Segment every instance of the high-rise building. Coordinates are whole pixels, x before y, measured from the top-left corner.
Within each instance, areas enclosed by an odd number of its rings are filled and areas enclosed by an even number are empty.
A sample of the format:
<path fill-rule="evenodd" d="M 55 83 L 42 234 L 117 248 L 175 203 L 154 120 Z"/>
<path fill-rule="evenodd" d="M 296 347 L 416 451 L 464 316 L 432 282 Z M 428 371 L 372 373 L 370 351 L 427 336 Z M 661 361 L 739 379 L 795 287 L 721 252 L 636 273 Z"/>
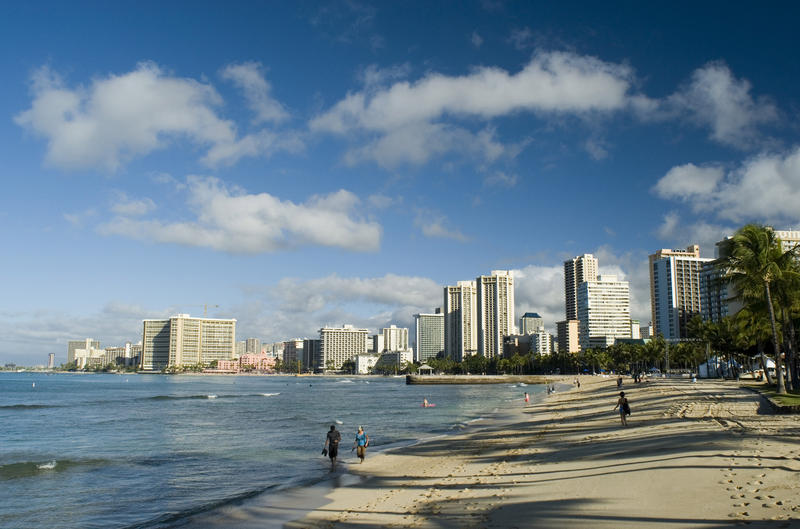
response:
<path fill-rule="evenodd" d="M 701 272 L 704 264 L 713 260 L 700 257 L 699 245 L 691 245 L 685 250 L 662 249 L 649 256 L 649 265 L 651 296 L 651 311 L 655 334 L 671 340 L 688 338 L 687 323 L 693 316 L 701 314 Z"/>
<path fill-rule="evenodd" d="M 630 338 L 630 305 L 629 282 L 618 280 L 617 275 L 600 275 L 596 281 L 587 281 L 581 284 L 577 296 L 579 331 L 579 337 L 581 349 L 612 346 L 617 338 Z"/>
<path fill-rule="evenodd" d="M 445 356 L 459 362 L 476 353 L 478 346 L 478 327 L 477 316 L 476 283 L 472 281 L 459 281 L 456 286 L 444 286 L 444 312 Z"/>
<path fill-rule="evenodd" d="M 475 280 L 476 288 L 478 327 L 478 353 L 487 358 L 501 357 L 503 353 L 503 337 L 515 334 L 514 293 L 514 281 L 510 271 L 494 270 L 487 276 L 480 276 Z"/>
<path fill-rule="evenodd" d="M 245 352 L 249 354 L 261 354 L 261 340 L 257 338 L 247 338 L 246 343 Z"/>
<path fill-rule="evenodd" d="M 302 370 L 304 350 L 304 340 L 297 338 L 284 342 L 283 362 L 284 369 L 296 370 L 298 360 L 300 363 L 300 367 Z"/>
<path fill-rule="evenodd" d="M 93 349 L 100 349 L 100 341 L 89 338 L 82 340 L 74 340 L 68 341 L 67 363 L 69 364 L 75 362 L 75 351 L 78 349 L 84 349 L 88 350 Z"/>
<path fill-rule="evenodd" d="M 55 353 L 49 353 L 48 357 L 48 361 L 47 368 L 52 370 L 55 366 Z"/>
<path fill-rule="evenodd" d="M 533 333 L 544 329 L 543 318 L 538 313 L 526 312 L 520 319 L 520 327 L 519 332 L 524 335 Z"/>
<path fill-rule="evenodd" d="M 318 364 L 314 370 L 320 371 L 341 369 L 343 363 L 348 360 L 355 360 L 356 355 L 366 354 L 368 329 L 358 329 L 351 325 L 344 325 L 338 328 L 328 327 L 320 328 L 321 351 Z"/>
<path fill-rule="evenodd" d="M 553 351 L 553 343 L 552 336 L 547 332 L 542 329 L 533 333 L 530 333 L 531 340 L 530 351 L 539 356 L 544 355 L 550 355 Z"/>
<path fill-rule="evenodd" d="M 415 361 L 424 363 L 430 358 L 435 358 L 444 352 L 445 331 L 444 330 L 444 314 L 440 312 L 429 314 L 422 313 L 414 315 L 415 321 Z"/>
<path fill-rule="evenodd" d="M 216 360 L 228 360 L 234 357 L 236 353 L 235 328 L 236 319 L 221 319 L 193 318 L 186 314 L 179 314 L 165 320 L 143 320 L 143 335 L 140 368 L 146 371 L 159 371 L 168 367 L 186 367 L 200 364 L 207 365 Z"/>
<path fill-rule="evenodd" d="M 306 371 L 313 371 L 320 361 L 319 359 L 321 354 L 321 339 L 305 339 L 303 342 L 302 369 Z"/>
<path fill-rule="evenodd" d="M 408 350 L 409 346 L 408 339 L 408 328 L 399 328 L 392 324 L 389 328 L 383 328 L 381 332 L 383 337 L 383 350 L 378 352 L 393 351 L 403 351 Z"/>
<path fill-rule="evenodd" d="M 579 320 L 565 320 L 563 321 L 556 322 L 557 332 L 557 340 L 559 352 L 577 353 L 580 352 L 579 331 Z"/>
<path fill-rule="evenodd" d="M 591 254 L 586 254 L 572 258 L 564 262 L 565 286 L 565 320 L 578 320 L 577 293 L 580 285 L 584 282 L 597 280 L 598 266 L 598 260 Z"/>

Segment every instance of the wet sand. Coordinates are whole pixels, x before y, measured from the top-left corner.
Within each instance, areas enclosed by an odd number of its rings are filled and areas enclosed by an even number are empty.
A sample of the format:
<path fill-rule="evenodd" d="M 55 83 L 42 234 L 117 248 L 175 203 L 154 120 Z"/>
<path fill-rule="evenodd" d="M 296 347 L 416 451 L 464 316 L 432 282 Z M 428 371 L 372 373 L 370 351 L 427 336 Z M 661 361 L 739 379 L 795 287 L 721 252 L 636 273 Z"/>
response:
<path fill-rule="evenodd" d="M 288 528 L 354 528 L 377 527 L 476 528 L 552 527 L 556 528 L 685 527 L 800 527 L 800 417 L 774 415 L 758 395 L 729 382 L 662 379 L 636 385 L 627 379 L 624 387 L 633 409 L 628 428 L 622 428 L 614 407 L 618 392 L 614 378 L 581 377 L 582 388 L 551 396 L 520 411 L 519 419 L 507 424 L 423 443 L 400 451 L 368 456 L 363 465 L 349 465 L 354 481 L 337 486 L 306 489 L 295 498 L 296 504 L 251 510 L 229 526 L 270 527 L 270 512 L 281 517 L 280 524 Z"/>

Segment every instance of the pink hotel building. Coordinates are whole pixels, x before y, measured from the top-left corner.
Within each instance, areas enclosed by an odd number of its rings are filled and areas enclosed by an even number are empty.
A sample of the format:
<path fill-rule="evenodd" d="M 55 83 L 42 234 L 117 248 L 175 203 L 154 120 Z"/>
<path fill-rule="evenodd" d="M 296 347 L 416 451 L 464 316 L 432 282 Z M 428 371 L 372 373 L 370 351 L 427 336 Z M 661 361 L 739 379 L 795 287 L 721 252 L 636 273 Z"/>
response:
<path fill-rule="evenodd" d="M 253 369 L 259 371 L 273 371 L 275 366 L 275 358 L 268 355 L 262 352 L 261 354 L 244 354 L 237 360 L 218 360 L 217 369 L 219 371 L 238 372 L 244 369 Z"/>

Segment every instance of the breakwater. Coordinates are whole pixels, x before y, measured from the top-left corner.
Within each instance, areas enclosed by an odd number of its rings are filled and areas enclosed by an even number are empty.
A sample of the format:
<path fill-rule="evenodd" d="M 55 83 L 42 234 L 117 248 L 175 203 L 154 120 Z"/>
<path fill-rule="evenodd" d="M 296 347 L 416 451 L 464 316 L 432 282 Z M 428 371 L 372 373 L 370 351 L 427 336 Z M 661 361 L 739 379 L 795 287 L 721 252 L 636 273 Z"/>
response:
<path fill-rule="evenodd" d="M 514 384 L 518 383 L 533 384 L 546 384 L 547 380 L 545 376 L 541 375 L 410 375 L 406 375 L 406 385 L 457 385 L 461 384 L 465 385 L 470 384 Z"/>

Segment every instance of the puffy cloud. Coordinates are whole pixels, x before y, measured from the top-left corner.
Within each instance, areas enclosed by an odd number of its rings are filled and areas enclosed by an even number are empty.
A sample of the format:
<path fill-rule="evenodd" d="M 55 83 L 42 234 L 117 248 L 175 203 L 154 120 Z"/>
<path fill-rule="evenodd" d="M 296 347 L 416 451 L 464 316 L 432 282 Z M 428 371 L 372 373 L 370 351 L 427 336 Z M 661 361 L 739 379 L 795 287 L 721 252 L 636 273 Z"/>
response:
<path fill-rule="evenodd" d="M 402 163 L 420 164 L 427 162 L 431 157 L 455 150 L 474 153 L 476 145 L 487 160 L 494 160 L 507 150 L 494 139 L 494 133 L 491 129 L 476 134 L 463 127 L 444 121 L 453 118 L 474 118 L 488 120 L 522 111 L 539 113 L 583 115 L 621 110 L 634 103 L 629 92 L 633 75 L 627 66 L 604 62 L 596 58 L 565 52 L 540 52 L 535 54 L 527 65 L 519 72 L 511 73 L 499 68 L 481 67 L 466 75 L 452 77 L 432 72 L 416 82 L 399 81 L 388 87 L 353 92 L 310 122 L 310 130 L 344 135 L 359 132 L 366 136 L 366 147 L 353 149 L 347 159 L 352 163 L 370 159 L 388 167 Z"/>
<path fill-rule="evenodd" d="M 114 171 L 127 161 L 165 147 L 172 140 L 184 138 L 210 149 L 205 158 L 206 163 L 228 162 L 244 155 L 268 155 L 278 149 L 297 147 L 293 141 L 288 144 L 256 135 L 238 139 L 234 123 L 220 117 L 216 110 L 223 100 L 211 85 L 190 79 L 169 75 L 153 63 L 144 62 L 131 72 L 95 78 L 88 87 L 68 88 L 61 79 L 45 66 L 34 75 L 32 86 L 33 101 L 30 108 L 14 117 L 17 124 L 46 139 L 48 143 L 46 159 L 49 164 L 68 169 L 99 168 Z M 245 78 L 247 67 L 240 67 L 230 73 L 231 78 L 244 87 L 247 94 L 257 99 L 257 80 Z M 260 105 L 268 105 L 271 100 L 261 98 Z"/>
<path fill-rule="evenodd" d="M 551 332 L 555 333 L 555 322 L 564 319 L 565 311 L 564 284 L 563 265 L 546 266 L 540 265 L 529 265 L 520 269 L 516 269 L 512 271 L 515 283 L 515 311 L 518 317 L 527 312 L 538 312 L 543 318 L 546 326 Z"/>
<path fill-rule="evenodd" d="M 758 126 L 778 120 L 778 112 L 772 102 L 765 98 L 754 98 L 751 94 L 751 85 L 747 80 L 735 78 L 729 68 L 721 62 L 712 62 L 694 71 L 688 84 L 667 99 L 666 104 L 679 114 L 686 118 L 711 129 L 711 138 L 720 143 L 740 148 L 747 148 L 757 143 L 759 139 Z"/>
<path fill-rule="evenodd" d="M 250 107 L 256 115 L 253 121 L 257 124 L 265 122 L 280 122 L 290 117 L 282 104 L 271 97 L 271 87 L 264 77 L 263 67 L 260 63 L 252 62 L 247 62 L 240 64 L 231 64 L 224 68 L 221 73 L 222 77 L 233 82 L 238 88 L 242 90 Z"/>
<path fill-rule="evenodd" d="M 515 174 L 509 174 L 502 171 L 496 171 L 484 177 L 484 185 L 489 187 L 494 186 L 501 186 L 510 188 L 516 186 L 519 177 Z"/>
<path fill-rule="evenodd" d="M 177 222 L 141 219 L 120 215 L 99 227 L 100 234 L 120 235 L 136 239 L 203 247 L 234 253 L 259 253 L 310 245 L 337 247 L 355 251 L 374 251 L 380 246 L 381 228 L 377 223 L 360 219 L 356 214 L 359 199 L 349 191 L 342 190 L 325 195 L 315 195 L 303 204 L 284 201 L 267 193 L 247 194 L 237 189 L 230 189 L 215 178 L 189 177 L 187 181 L 188 203 L 196 214 L 196 219 Z"/>
<path fill-rule="evenodd" d="M 729 225 L 709 223 L 703 220 L 697 221 L 681 222 L 681 216 L 675 212 L 669 212 L 664 217 L 662 223 L 655 232 L 659 238 L 670 243 L 674 247 L 682 247 L 697 243 L 701 249 L 701 255 L 705 257 L 713 257 L 715 244 L 725 237 L 734 233 L 737 228 Z"/>
<path fill-rule="evenodd" d="M 681 198 L 687 201 L 697 210 L 716 215 L 719 219 L 737 222 L 757 221 L 762 222 L 781 222 L 796 223 L 800 218 L 800 211 L 797 207 L 800 197 L 800 147 L 783 154 L 765 153 L 746 159 L 740 166 L 726 172 L 719 168 L 699 168 L 691 164 L 673 168 L 656 184 L 655 191 L 664 198 Z"/>
<path fill-rule="evenodd" d="M 657 182 L 655 189 L 658 195 L 664 198 L 673 198 L 688 199 L 709 194 L 715 189 L 718 183 L 724 177 L 724 170 L 720 167 L 713 166 L 705 167 L 699 167 L 691 163 L 674 167 L 668 171 L 666 175 Z"/>

